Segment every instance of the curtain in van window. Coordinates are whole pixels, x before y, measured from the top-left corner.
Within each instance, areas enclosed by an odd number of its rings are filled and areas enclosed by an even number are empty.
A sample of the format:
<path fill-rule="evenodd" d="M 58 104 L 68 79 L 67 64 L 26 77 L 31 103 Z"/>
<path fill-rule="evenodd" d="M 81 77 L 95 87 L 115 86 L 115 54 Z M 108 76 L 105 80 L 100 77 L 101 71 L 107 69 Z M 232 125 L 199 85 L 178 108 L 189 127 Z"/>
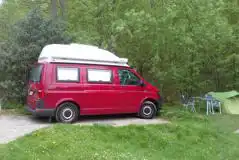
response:
<path fill-rule="evenodd" d="M 57 80 L 60 81 L 78 81 L 79 79 L 79 75 L 78 71 L 79 72 L 78 68 L 72 68 L 58 67 L 57 70 Z"/>
<path fill-rule="evenodd" d="M 112 80 L 112 71 L 110 70 L 102 70 L 92 69 L 88 69 L 88 81 L 91 82 L 111 82 Z"/>

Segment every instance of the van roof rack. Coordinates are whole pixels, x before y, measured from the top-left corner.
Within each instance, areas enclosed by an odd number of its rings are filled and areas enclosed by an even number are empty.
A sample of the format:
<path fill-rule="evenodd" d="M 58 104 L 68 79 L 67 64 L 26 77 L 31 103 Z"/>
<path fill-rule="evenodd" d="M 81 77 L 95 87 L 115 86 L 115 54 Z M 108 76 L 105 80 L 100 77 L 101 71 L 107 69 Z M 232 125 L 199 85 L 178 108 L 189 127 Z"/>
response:
<path fill-rule="evenodd" d="M 62 44 L 52 44 L 44 47 L 38 58 L 38 62 L 45 62 L 52 63 L 50 62 L 69 63 L 73 63 L 90 64 L 109 65 L 124 66 L 128 66 L 128 59 L 124 58 L 120 58 L 115 55 L 115 54 L 103 49 L 101 49 L 95 46 L 86 45 L 82 44 L 68 44 L 70 45 Z"/>
<path fill-rule="evenodd" d="M 38 62 L 42 62 L 57 63 L 70 63 L 87 64 L 91 64 L 104 65 L 121 66 L 128 66 L 127 61 L 127 59 L 121 58 L 120 61 L 114 61 L 98 60 L 82 59 L 67 58 L 57 57 L 51 57 L 50 59 L 47 57 L 40 57 L 38 60 Z"/>

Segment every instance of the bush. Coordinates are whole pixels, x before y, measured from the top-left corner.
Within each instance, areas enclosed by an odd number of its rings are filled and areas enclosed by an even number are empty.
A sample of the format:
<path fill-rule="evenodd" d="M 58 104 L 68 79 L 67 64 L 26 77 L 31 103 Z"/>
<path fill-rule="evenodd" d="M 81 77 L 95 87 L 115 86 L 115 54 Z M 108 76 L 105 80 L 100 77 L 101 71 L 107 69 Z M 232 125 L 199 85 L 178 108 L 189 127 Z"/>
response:
<path fill-rule="evenodd" d="M 27 82 L 27 74 L 33 63 L 37 61 L 38 56 L 44 46 L 48 44 L 57 43 L 65 44 L 70 43 L 72 38 L 66 34 L 65 29 L 65 24 L 61 19 L 52 20 L 44 19 L 39 9 L 34 9 L 23 19 L 14 24 L 9 35 L 9 39 L 1 47 L 3 51 L 2 51 L 0 63 L 2 66 L 0 72 L 3 76 L 1 77 L 0 88 L 3 91 L 2 96 L 8 99 L 24 103 L 25 99 Z"/>

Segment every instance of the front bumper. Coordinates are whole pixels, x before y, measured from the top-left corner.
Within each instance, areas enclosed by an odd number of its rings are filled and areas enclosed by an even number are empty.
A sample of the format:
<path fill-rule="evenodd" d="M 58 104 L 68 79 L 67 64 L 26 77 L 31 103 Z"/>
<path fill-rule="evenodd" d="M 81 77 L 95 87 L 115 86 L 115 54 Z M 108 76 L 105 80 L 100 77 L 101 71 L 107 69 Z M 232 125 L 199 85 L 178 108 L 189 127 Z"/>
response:
<path fill-rule="evenodd" d="M 34 116 L 43 117 L 50 117 L 55 116 L 55 109 L 38 109 L 40 108 L 32 109 L 31 107 L 27 106 L 25 106 L 25 110 L 30 113 Z"/>

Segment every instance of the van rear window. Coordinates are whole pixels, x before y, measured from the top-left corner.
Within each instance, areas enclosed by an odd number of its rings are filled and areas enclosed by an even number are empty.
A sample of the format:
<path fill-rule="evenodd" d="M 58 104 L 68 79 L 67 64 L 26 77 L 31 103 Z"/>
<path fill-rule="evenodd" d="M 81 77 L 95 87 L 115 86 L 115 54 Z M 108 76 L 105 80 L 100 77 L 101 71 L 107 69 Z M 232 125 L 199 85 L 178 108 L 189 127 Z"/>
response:
<path fill-rule="evenodd" d="M 43 66 L 44 65 L 38 65 L 36 66 L 35 66 L 31 69 L 29 77 L 29 81 L 36 82 L 40 82 L 41 78 L 41 74 Z"/>

